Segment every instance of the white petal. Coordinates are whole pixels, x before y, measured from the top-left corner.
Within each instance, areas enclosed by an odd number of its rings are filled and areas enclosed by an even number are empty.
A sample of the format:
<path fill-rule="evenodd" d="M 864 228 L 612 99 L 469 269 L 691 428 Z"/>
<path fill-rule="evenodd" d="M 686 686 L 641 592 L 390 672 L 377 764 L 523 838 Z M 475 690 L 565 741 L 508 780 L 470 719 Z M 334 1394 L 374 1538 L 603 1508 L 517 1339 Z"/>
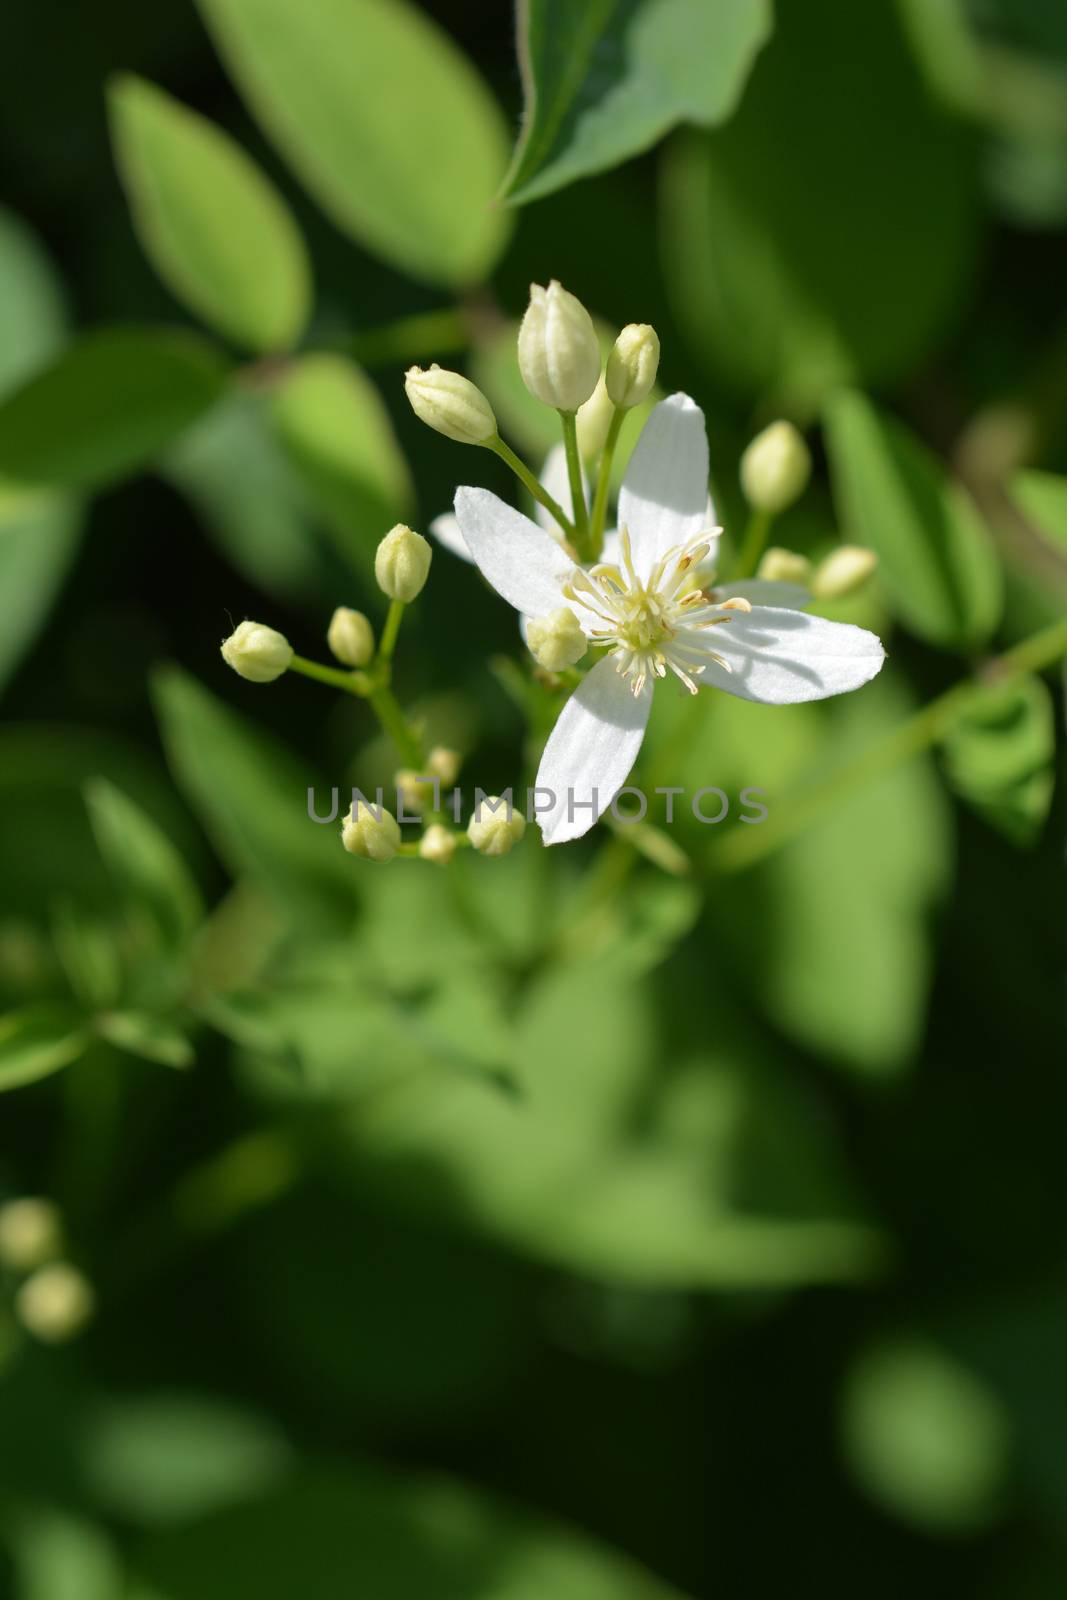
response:
<path fill-rule="evenodd" d="M 704 635 L 707 647 L 728 661 L 729 672 L 710 659 L 699 681 L 702 686 L 714 686 L 747 699 L 775 705 L 822 699 L 859 688 L 877 674 L 886 656 L 880 640 L 867 630 L 795 611 L 758 607 L 748 613 L 732 612 L 728 622 L 710 629 Z"/>
<path fill-rule="evenodd" d="M 474 560 L 491 585 L 518 610 L 529 616 L 545 616 L 565 604 L 560 588 L 576 570 L 572 561 L 549 534 L 488 490 L 460 486 L 454 501 L 459 529 Z"/>
<path fill-rule="evenodd" d="M 552 791 L 555 801 L 545 805 L 537 814 L 545 844 L 565 842 L 583 836 L 606 809 L 627 779 L 640 749 L 652 701 L 651 680 L 637 697 L 632 692 L 629 680 L 618 674 L 613 658 L 607 657 L 594 666 L 563 708 L 545 748 L 536 780 L 537 789 Z"/>
<path fill-rule="evenodd" d="M 617 527 L 604 530 L 602 551 L 599 561 L 609 564 L 619 565 L 623 558 L 621 536 Z"/>
<path fill-rule="evenodd" d="M 793 610 L 805 610 L 812 602 L 812 593 L 802 585 L 784 581 L 753 578 L 734 582 L 728 580 L 712 586 L 717 595 L 726 598 L 735 596 L 747 599 L 754 606 Z"/>
<path fill-rule="evenodd" d="M 636 572 L 645 578 L 661 555 L 673 546 L 689 541 L 708 528 L 708 450 L 703 413 L 687 395 L 677 393 L 656 406 L 648 417 L 627 467 L 619 499 L 618 524 L 629 529 Z"/>
<path fill-rule="evenodd" d="M 573 520 L 574 510 L 567 465 L 565 448 L 562 443 L 553 447 L 546 458 L 540 476 L 540 482 L 549 495 L 557 501 L 564 513 Z M 539 502 L 535 502 L 535 514 L 538 524 L 558 540 L 566 538 L 566 530 L 561 528 L 554 517 Z"/>
<path fill-rule="evenodd" d="M 454 513 L 450 512 L 435 517 L 430 524 L 430 531 L 439 543 L 455 555 L 469 563 L 474 561 L 460 531 L 458 521 Z"/>

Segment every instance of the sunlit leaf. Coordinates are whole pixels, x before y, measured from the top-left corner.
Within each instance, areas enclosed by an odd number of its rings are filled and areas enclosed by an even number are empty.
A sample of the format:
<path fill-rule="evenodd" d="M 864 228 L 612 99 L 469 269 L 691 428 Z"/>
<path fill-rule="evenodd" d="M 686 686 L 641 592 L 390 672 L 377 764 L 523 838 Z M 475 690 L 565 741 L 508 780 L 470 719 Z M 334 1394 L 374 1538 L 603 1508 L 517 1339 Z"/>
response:
<path fill-rule="evenodd" d="M 13 508 L 10 519 L 0 514 L 0 686 L 10 675 L 46 620 L 76 552 L 82 526 L 82 509 L 72 500 L 56 495 L 27 504 L 23 510 Z"/>
<path fill-rule="evenodd" d="M 239 0 L 200 0 L 201 10 L 242 93 L 279 150 L 331 218 L 361 244 L 413 276 L 434 283 L 462 285 L 478 282 L 493 265 L 507 237 L 507 218 L 493 202 L 507 160 L 504 123 L 488 89 L 465 56 L 423 11 L 404 0 Z"/>
<path fill-rule="evenodd" d="M 604 0 L 583 7 L 568 0 L 523 0 L 519 7 L 518 40 L 525 95 L 524 123 L 505 189 L 511 200 L 531 201 L 581 177 L 611 167 L 648 148 L 676 123 L 686 121 L 708 126 L 725 119 L 734 110 L 756 53 L 772 30 L 770 0 L 720 0 L 712 7 L 700 0 L 642 0 L 636 5 Z"/>
<path fill-rule="evenodd" d="M 1067 554 L 1067 477 L 1043 471 L 1026 471 L 1016 475 L 1011 484 L 1012 496 L 1037 529 L 1060 551 Z"/>
<path fill-rule="evenodd" d="M 178 298 L 219 333 L 252 350 L 267 351 L 287 348 L 300 335 L 310 309 L 310 269 L 300 232 L 284 201 L 253 161 L 222 130 L 147 81 L 127 73 L 110 84 L 109 101 L 115 153 L 141 243 L 158 272 Z"/>
<path fill-rule="evenodd" d="M 286 1471 L 290 1453 L 276 1430 L 264 1419 L 227 1402 L 193 1394 L 164 1392 L 104 1401 L 90 1411 L 79 1450 L 79 1465 L 95 1502 L 120 1518 L 154 1526 L 180 1522 L 262 1494 Z"/>
<path fill-rule="evenodd" d="M 93 1524 L 54 1508 L 17 1511 L 13 1519 L 13 1553 L 18 1582 L 18 1600 L 121 1600 L 125 1593 L 124 1575 L 117 1555 L 104 1531 Z"/>
<path fill-rule="evenodd" d="M 808 0 L 776 8 L 776 32 L 758 61 L 738 111 L 726 125 L 706 134 L 687 134 L 668 152 L 663 191 L 663 257 L 668 284 L 694 349 L 717 380 L 725 378 L 745 396 L 808 414 L 827 391 L 843 383 L 880 383 L 908 373 L 959 314 L 973 255 L 976 221 L 975 152 L 964 127 L 932 99 L 907 43 L 896 5 L 857 6 L 849 0 Z"/>
<path fill-rule="evenodd" d="M 44 1078 L 68 1066 L 82 1055 L 87 1045 L 87 1035 L 76 1017 L 62 1008 L 42 1006 L 0 1016 L 0 1091 L 18 1088 Z"/>
<path fill-rule="evenodd" d="M 376 387 L 354 363 L 339 355 L 320 354 L 303 358 L 287 372 L 278 389 L 272 414 L 278 434 L 332 533 L 342 558 L 365 576 L 371 574 L 376 547 L 385 532 L 411 510 L 414 494 L 410 476 L 387 412 Z"/>
<path fill-rule="evenodd" d="M 99 1035 L 124 1053 L 178 1070 L 190 1068 L 195 1060 L 195 1051 L 189 1039 L 180 1029 L 170 1022 L 143 1012 L 120 1011 L 104 1013 L 94 1019 L 94 1026 Z"/>
<path fill-rule="evenodd" d="M 6 392 L 19 383 L 61 346 L 66 322 L 62 291 L 52 264 L 30 230 L 15 214 L 0 208 L 0 391 Z"/>
<path fill-rule="evenodd" d="M 193 336 L 155 328 L 118 328 L 86 334 L 49 366 L 0 404 L 0 472 L 27 482 L 79 486 L 102 485 L 145 465 L 219 397 L 225 381 L 225 365 L 216 350 Z"/>
<path fill-rule="evenodd" d="M 996 1396 L 978 1376 L 936 1345 L 917 1339 L 898 1339 L 867 1349 L 851 1371 L 842 1400 L 843 1443 L 850 1465 L 868 1493 L 890 1512 L 920 1527 L 938 1530 L 972 1529 L 986 1524 L 998 1508 L 1005 1486 L 1010 1429 Z"/>
<path fill-rule="evenodd" d="M 998 624 L 1002 602 L 1002 577 L 989 532 L 968 495 L 948 479 L 933 454 L 895 419 L 879 413 L 865 397 L 855 392 L 842 392 L 831 398 L 826 411 L 827 443 L 842 537 L 870 546 L 879 556 L 879 570 L 897 613 L 910 629 L 933 643 L 965 649 L 984 641 Z"/>

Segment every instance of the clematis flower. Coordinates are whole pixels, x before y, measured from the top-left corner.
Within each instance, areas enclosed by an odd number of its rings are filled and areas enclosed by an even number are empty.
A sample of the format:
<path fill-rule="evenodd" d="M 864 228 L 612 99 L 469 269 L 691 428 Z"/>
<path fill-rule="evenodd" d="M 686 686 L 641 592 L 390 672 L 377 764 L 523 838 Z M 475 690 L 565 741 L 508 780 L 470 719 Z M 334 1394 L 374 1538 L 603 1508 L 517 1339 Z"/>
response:
<path fill-rule="evenodd" d="M 619 499 L 617 550 L 589 569 L 577 565 L 558 538 L 483 488 L 460 487 L 455 498 L 456 529 L 484 577 L 526 619 L 550 617 L 562 606 L 570 606 L 592 646 L 606 650 L 567 701 L 546 744 L 536 783 L 555 798 L 537 817 L 546 844 L 569 841 L 587 832 L 626 782 L 642 744 L 656 682 L 672 674 L 690 693 L 705 685 L 769 705 L 823 699 L 859 688 L 877 674 L 884 661 L 884 647 L 874 634 L 852 625 L 833 623 L 789 607 L 808 598 L 798 586 L 757 579 L 710 588 L 704 575 L 719 530 L 709 527 L 708 456 L 703 414 L 689 397 L 678 393 L 654 408 L 629 462 Z"/>

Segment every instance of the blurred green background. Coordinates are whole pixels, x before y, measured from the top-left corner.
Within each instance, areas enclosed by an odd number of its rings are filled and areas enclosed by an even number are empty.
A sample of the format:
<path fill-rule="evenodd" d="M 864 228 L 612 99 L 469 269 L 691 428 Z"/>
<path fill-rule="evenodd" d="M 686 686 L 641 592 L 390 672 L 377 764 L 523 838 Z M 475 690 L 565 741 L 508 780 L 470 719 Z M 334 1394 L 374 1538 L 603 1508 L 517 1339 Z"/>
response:
<path fill-rule="evenodd" d="M 613 6 L 530 0 L 518 23 L 503 3 L 381 0 L 110 0 L 90 10 L 42 0 L 3 19 L 0 142 L 0 1137 L 0 1595 L 15 1600 L 206 1600 L 238 1594 L 412 1600 L 576 1600 L 801 1593 L 1051 1600 L 1067 1591 L 1067 1292 L 1062 1193 L 1067 956 L 1063 669 L 1000 681 L 988 662 L 1067 612 L 1067 15 L 1046 0 L 632 0 Z M 878 550 L 877 581 L 826 612 L 882 633 L 890 666 L 860 695 L 795 709 L 660 696 L 645 753 L 644 782 L 765 788 L 778 848 L 685 822 L 671 833 L 690 870 L 670 873 L 607 831 L 547 853 L 533 834 L 507 859 L 370 867 L 305 818 L 306 784 L 388 783 L 396 759 L 359 705 L 287 676 L 263 690 L 229 674 L 217 645 L 247 614 L 319 659 L 335 604 L 381 611 L 371 575 L 375 542 L 400 516 L 424 530 L 462 481 L 513 493 L 501 464 L 420 428 L 402 398 L 409 362 L 461 365 L 490 393 L 506 437 L 537 465 L 553 435 L 517 383 L 512 337 L 531 282 L 560 277 L 608 329 L 648 320 L 662 336 L 661 388 L 691 392 L 708 415 L 716 506 L 732 541 L 744 525 L 736 462 L 757 428 L 784 414 L 806 430 L 817 471 L 773 540 L 818 557 L 840 537 Z M 397 690 L 488 792 L 520 780 L 555 709 L 524 673 L 512 615 L 442 549 L 403 633 Z M 812 791 L 887 741 L 916 709 L 970 675 L 966 712 L 791 826 Z M 48 1255 L 74 1262 L 95 1309 L 25 1291 Z M 35 1241 L 1 1207 L 26 1196 L 51 1202 L 61 1238 Z M 537 100 L 503 202 L 495 202 L 526 95 Z"/>

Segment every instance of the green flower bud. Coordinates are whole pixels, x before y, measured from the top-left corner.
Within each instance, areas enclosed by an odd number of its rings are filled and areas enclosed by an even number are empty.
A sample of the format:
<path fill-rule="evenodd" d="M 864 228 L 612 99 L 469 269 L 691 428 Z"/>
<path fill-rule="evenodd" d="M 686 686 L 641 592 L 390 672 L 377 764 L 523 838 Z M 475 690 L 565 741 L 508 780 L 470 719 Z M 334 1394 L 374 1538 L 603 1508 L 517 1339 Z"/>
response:
<path fill-rule="evenodd" d="M 434 783 L 413 769 L 403 768 L 395 773 L 394 786 L 402 802 L 402 810 L 405 815 L 405 820 L 410 820 L 406 813 L 413 812 L 420 813 L 434 802 Z"/>
<path fill-rule="evenodd" d="M 811 562 L 804 556 L 781 547 L 769 547 L 761 559 L 756 576 L 761 579 L 799 584 L 805 586 L 810 585 L 812 569 Z"/>
<path fill-rule="evenodd" d="M 242 622 L 221 647 L 222 658 L 244 679 L 257 683 L 267 683 L 275 680 L 287 670 L 294 652 L 285 637 L 279 632 L 264 625 L 247 620 Z"/>
<path fill-rule="evenodd" d="M 526 827 L 526 821 L 522 813 L 501 797 L 490 796 L 483 799 L 469 822 L 467 831 L 471 844 L 481 854 L 492 856 L 504 855 L 523 837 Z"/>
<path fill-rule="evenodd" d="M 374 655 L 375 643 L 373 628 L 368 618 L 361 612 L 345 607 L 338 607 L 334 612 L 329 625 L 327 636 L 328 645 L 335 658 L 345 665 L 354 668 L 360 668 L 368 664 Z"/>
<path fill-rule="evenodd" d="M 497 423 L 493 410 L 485 396 L 476 385 L 460 374 L 433 364 L 427 371 L 413 365 L 405 374 L 405 391 L 414 412 L 424 423 L 453 440 L 471 444 L 485 444 L 497 435 Z"/>
<path fill-rule="evenodd" d="M 582 458 L 587 462 L 593 461 L 602 453 L 615 409 L 608 395 L 605 379 L 602 373 L 592 395 L 579 409 L 576 416 L 576 429 L 578 446 Z"/>
<path fill-rule="evenodd" d="M 807 485 L 811 470 L 811 458 L 806 444 L 796 428 L 788 421 L 778 421 L 769 426 L 752 441 L 742 456 L 740 471 L 742 488 L 749 504 L 753 509 L 776 516 L 799 498 Z"/>
<path fill-rule="evenodd" d="M 834 599 L 844 597 L 862 586 L 872 575 L 878 564 L 878 558 L 874 551 L 860 546 L 845 544 L 832 551 L 817 567 L 811 582 L 812 594 L 819 599 Z"/>
<path fill-rule="evenodd" d="M 566 607 L 561 607 L 547 616 L 529 620 L 526 626 L 527 643 L 532 655 L 540 666 L 551 672 L 559 672 L 580 660 L 588 649 L 588 640 L 573 611 Z"/>
<path fill-rule="evenodd" d="M 629 324 L 621 331 L 608 358 L 606 373 L 606 383 L 609 396 L 616 408 L 628 409 L 641 404 L 651 391 L 656 379 L 660 356 L 660 341 L 655 331 L 649 324 Z"/>
<path fill-rule="evenodd" d="M 89 1283 L 77 1269 L 65 1262 L 56 1262 L 41 1267 L 21 1285 L 15 1298 L 15 1308 L 18 1318 L 29 1333 L 43 1343 L 61 1343 L 75 1337 L 92 1317 L 96 1298 Z"/>
<path fill-rule="evenodd" d="M 62 1248 L 62 1227 L 59 1210 L 51 1201 L 33 1197 L 24 1197 L 11 1200 L 0 1206 L 0 1265 L 14 1272 L 31 1272 L 58 1254 Z"/>
<path fill-rule="evenodd" d="M 600 350 L 592 320 L 584 305 L 553 279 L 547 290 L 539 285 L 531 285 L 529 305 L 520 326 L 518 338 L 518 362 L 525 386 L 537 399 L 561 411 L 575 412 L 593 393 L 601 372 Z"/>
<path fill-rule="evenodd" d="M 394 859 L 401 843 L 401 831 L 395 816 L 384 808 L 375 806 L 363 801 L 357 801 L 350 809 L 344 820 L 342 828 L 342 842 L 346 851 L 365 859 L 380 863 L 385 863 Z"/>
<path fill-rule="evenodd" d="M 380 588 L 389 598 L 409 603 L 417 597 L 425 585 L 432 558 L 432 547 L 424 538 L 405 525 L 397 524 L 383 539 L 378 547 L 375 558 L 375 576 Z"/>
<path fill-rule="evenodd" d="M 426 830 L 419 844 L 419 857 L 439 865 L 446 865 L 452 860 L 457 847 L 456 834 L 449 829 L 439 824 L 434 824 Z"/>

